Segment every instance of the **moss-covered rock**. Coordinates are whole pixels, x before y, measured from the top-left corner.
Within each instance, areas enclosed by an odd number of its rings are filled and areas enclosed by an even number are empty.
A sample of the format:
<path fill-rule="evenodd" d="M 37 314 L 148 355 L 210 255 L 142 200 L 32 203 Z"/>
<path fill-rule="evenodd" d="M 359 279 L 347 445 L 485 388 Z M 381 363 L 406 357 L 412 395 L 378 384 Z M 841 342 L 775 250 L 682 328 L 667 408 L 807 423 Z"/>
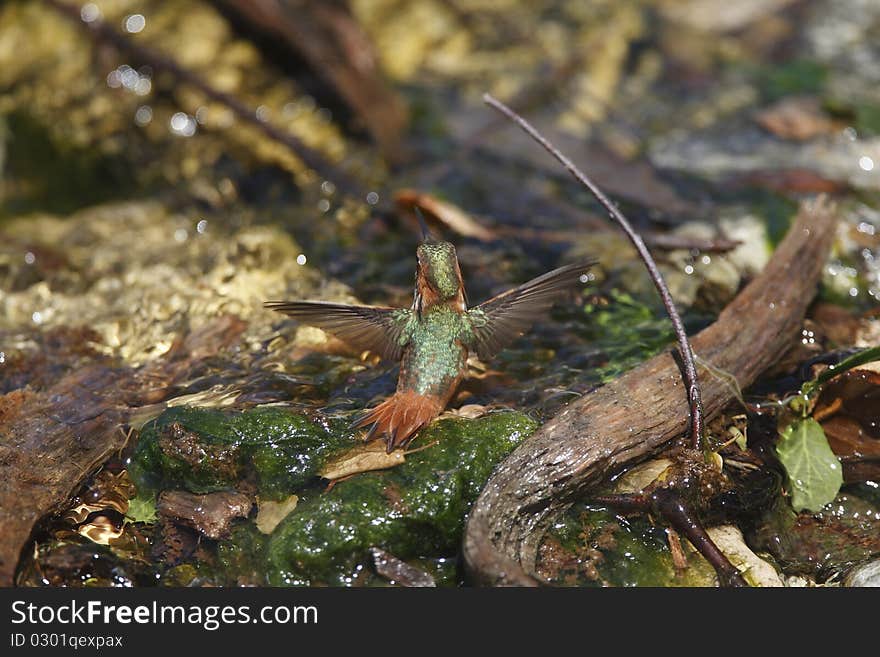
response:
<path fill-rule="evenodd" d="M 267 547 L 267 579 L 272 585 L 347 584 L 368 560 L 368 548 L 378 546 L 403 559 L 452 555 L 457 552 L 467 513 L 497 463 L 536 428 L 536 422 L 519 413 L 505 412 L 493 414 L 474 420 L 449 419 L 438 422 L 423 432 L 418 441 L 425 446 L 437 440 L 436 445 L 407 457 L 406 463 L 387 471 L 362 474 L 338 483 L 329 491 L 313 495 L 299 504 L 296 510 L 282 522 L 270 537 Z"/>
<path fill-rule="evenodd" d="M 679 571 L 675 567 L 663 526 L 655 524 L 645 517 L 635 516 L 623 520 L 607 509 L 578 504 L 563 515 L 541 545 L 538 563 L 539 572 L 557 585 L 570 586 L 608 586 L 621 587 L 650 586 L 677 587 L 714 586 L 718 583 L 711 566 L 693 550 L 685 551 L 688 567 Z"/>
<path fill-rule="evenodd" d="M 142 496 L 167 488 L 183 488 L 198 493 L 253 486 L 262 498 L 280 498 L 295 491 L 302 498 L 298 506 L 268 537 L 261 535 L 252 522 L 235 528 L 231 537 L 217 543 L 216 563 L 198 576 L 217 584 L 325 584 L 370 583 L 366 577 L 370 546 L 382 547 L 401 559 L 425 559 L 442 564 L 443 583 L 455 581 L 454 561 L 442 559 L 457 554 L 467 512 L 497 463 L 536 428 L 537 422 L 518 412 L 498 412 L 473 420 L 444 418 L 424 431 L 417 441 L 428 448 L 408 455 L 404 463 L 387 471 L 364 473 L 337 482 L 329 491 L 316 485 L 322 465 L 357 441 L 342 423 L 320 423 L 304 415 L 275 407 L 236 412 L 181 407 L 169 409 L 145 427 L 128 469 Z"/>
<path fill-rule="evenodd" d="M 133 480 L 141 492 L 173 487 L 185 489 L 195 493 L 205 493 L 237 487 L 242 481 L 253 481 L 260 496 L 271 499 L 279 499 L 303 487 L 312 481 L 329 456 L 354 443 L 354 438 L 341 422 L 318 422 L 302 414 L 279 408 L 261 408 L 243 412 L 227 412 L 210 409 L 180 407 L 167 410 L 144 429 L 129 468 Z"/>

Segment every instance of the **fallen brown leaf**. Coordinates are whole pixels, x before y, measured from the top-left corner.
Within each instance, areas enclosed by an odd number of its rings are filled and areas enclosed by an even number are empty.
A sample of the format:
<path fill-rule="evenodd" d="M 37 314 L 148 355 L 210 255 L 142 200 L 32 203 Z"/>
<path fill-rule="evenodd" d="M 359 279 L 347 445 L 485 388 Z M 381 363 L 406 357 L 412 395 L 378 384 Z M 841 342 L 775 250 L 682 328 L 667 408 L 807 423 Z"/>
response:
<path fill-rule="evenodd" d="M 474 218 L 456 205 L 439 199 L 429 194 L 410 189 L 404 189 L 397 192 L 394 197 L 398 208 L 403 212 L 413 213 L 413 208 L 417 207 L 427 215 L 462 236 L 475 238 L 481 241 L 488 242 L 497 239 L 492 231 L 478 223 Z"/>
<path fill-rule="evenodd" d="M 264 534 L 271 534 L 280 522 L 290 514 L 296 507 L 298 503 L 298 495 L 292 495 L 287 498 L 279 502 L 269 501 L 260 501 L 258 504 L 258 513 L 256 519 L 256 525 L 259 531 Z"/>
<path fill-rule="evenodd" d="M 832 449 L 840 459 L 843 466 L 844 480 L 850 484 L 880 477 L 880 362 L 874 362 L 843 373 L 826 385 L 814 410 L 814 417 L 821 418 L 821 423 Z"/>
<path fill-rule="evenodd" d="M 367 443 L 357 445 L 344 453 L 330 460 L 319 473 L 321 477 L 332 480 L 336 480 L 358 473 L 389 468 L 401 464 L 405 461 L 405 453 L 403 449 L 396 449 L 390 453 L 386 453 L 385 443 L 381 441 L 372 441 Z"/>
<path fill-rule="evenodd" d="M 461 418 L 474 419 L 487 414 L 488 410 L 486 406 L 478 404 L 466 404 L 457 409 L 451 409 L 443 414 L 444 416 L 461 417 Z"/>
<path fill-rule="evenodd" d="M 833 122 L 822 110 L 818 98 L 801 96 L 785 98 L 771 106 L 759 111 L 755 115 L 756 122 L 762 127 L 778 137 L 791 140 L 804 141 L 832 132 L 834 128 Z"/>

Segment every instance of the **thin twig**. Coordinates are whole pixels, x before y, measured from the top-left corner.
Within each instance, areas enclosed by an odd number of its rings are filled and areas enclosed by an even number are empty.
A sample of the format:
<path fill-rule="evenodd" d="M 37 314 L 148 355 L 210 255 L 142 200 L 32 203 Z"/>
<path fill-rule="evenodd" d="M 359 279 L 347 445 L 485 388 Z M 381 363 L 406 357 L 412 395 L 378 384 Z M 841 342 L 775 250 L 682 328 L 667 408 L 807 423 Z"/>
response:
<path fill-rule="evenodd" d="M 684 535 L 712 566 L 716 572 L 721 586 L 748 586 L 738 570 L 714 543 L 697 518 L 695 512 L 682 498 L 679 490 L 665 488 L 659 488 L 649 495 L 641 494 L 613 494 L 594 496 L 593 501 L 607 505 L 623 513 L 652 513 L 662 516 L 670 525 L 674 531 Z"/>
<path fill-rule="evenodd" d="M 134 42 L 100 19 L 87 23 L 81 20 L 79 4 L 75 6 L 59 0 L 45 0 L 48 5 L 70 20 L 84 27 L 95 40 L 112 45 L 118 50 L 127 52 L 137 60 L 157 70 L 165 70 L 180 82 L 197 89 L 210 99 L 228 107 L 239 119 L 252 125 L 265 134 L 268 138 L 285 146 L 307 166 L 325 178 L 333 180 L 340 189 L 362 198 L 364 192 L 358 184 L 319 154 L 290 133 L 257 117 L 257 112 L 232 95 L 221 91 L 208 83 L 195 72 L 180 65 L 175 60 L 161 52 Z"/>
<path fill-rule="evenodd" d="M 483 101 L 518 125 L 564 166 L 580 183 L 584 185 L 608 212 L 611 218 L 617 222 L 635 247 L 643 261 L 660 295 L 672 323 L 677 338 L 684 380 L 686 385 L 691 417 L 690 438 L 690 446 L 695 449 L 699 449 L 703 435 L 704 425 L 701 396 L 693 353 L 681 319 L 667 286 L 656 264 L 642 239 L 616 205 L 570 160 L 554 146 L 529 123 L 515 112 L 489 94 L 484 94 Z"/>

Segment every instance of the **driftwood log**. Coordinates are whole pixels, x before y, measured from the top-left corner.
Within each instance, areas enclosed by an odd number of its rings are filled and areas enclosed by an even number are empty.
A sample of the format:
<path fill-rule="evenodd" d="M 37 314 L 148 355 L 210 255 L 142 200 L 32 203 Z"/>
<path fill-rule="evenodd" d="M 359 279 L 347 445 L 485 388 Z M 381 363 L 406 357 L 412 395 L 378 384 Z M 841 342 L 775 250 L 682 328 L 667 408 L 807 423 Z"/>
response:
<path fill-rule="evenodd" d="M 497 469 L 472 508 L 466 530 L 463 549 L 467 567 L 474 580 L 485 585 L 535 586 L 541 582 L 534 569 L 540 543 L 549 524 L 579 496 L 617 472 L 658 453 L 688 429 L 688 405 L 679 367 L 670 351 L 654 357 L 613 382 L 585 395 L 565 408 L 514 451 Z M 722 312 L 716 322 L 692 339 L 693 350 L 701 360 L 734 375 L 741 389 L 750 385 L 790 347 L 812 298 L 833 239 L 837 217 L 833 205 L 821 198 L 803 204 L 787 235 L 762 274 L 750 283 Z M 701 382 L 706 419 L 713 417 L 735 398 L 728 384 L 702 371 Z"/>

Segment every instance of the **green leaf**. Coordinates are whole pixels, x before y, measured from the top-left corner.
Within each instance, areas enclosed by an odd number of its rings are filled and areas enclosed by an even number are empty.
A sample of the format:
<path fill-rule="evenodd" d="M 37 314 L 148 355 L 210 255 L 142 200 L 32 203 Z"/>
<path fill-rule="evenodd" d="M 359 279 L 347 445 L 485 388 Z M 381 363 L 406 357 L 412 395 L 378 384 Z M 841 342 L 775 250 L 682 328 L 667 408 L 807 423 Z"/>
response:
<path fill-rule="evenodd" d="M 792 507 L 797 511 L 806 510 L 816 512 L 834 499 L 843 481 L 841 463 L 830 447 L 821 425 L 811 418 L 795 420 L 781 434 L 781 439 L 775 448 L 788 476 Z"/>
<path fill-rule="evenodd" d="M 125 522 L 131 522 L 150 523 L 155 522 L 157 515 L 155 500 L 152 496 L 144 496 L 146 497 L 137 496 L 129 501 L 129 506 L 125 516 Z"/>

